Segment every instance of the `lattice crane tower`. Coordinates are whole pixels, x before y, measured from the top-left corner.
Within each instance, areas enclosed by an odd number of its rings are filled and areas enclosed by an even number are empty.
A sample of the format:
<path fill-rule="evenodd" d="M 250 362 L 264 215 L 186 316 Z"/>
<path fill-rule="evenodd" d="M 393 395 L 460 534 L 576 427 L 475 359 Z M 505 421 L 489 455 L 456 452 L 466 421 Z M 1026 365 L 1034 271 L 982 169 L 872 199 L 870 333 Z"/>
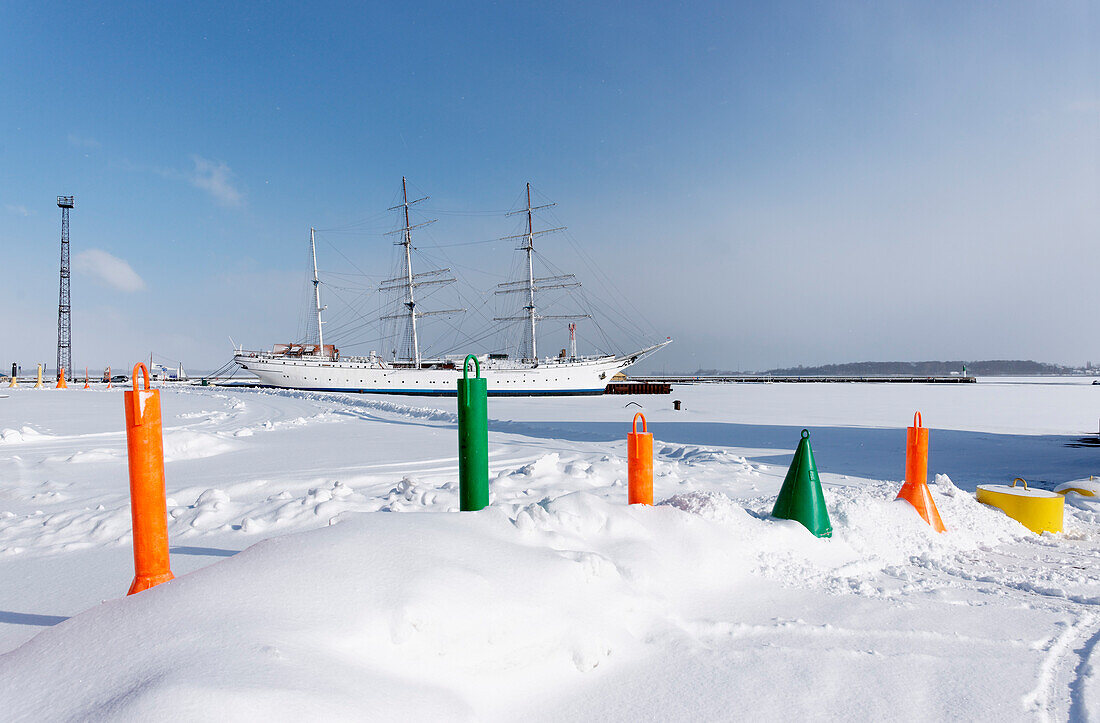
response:
<path fill-rule="evenodd" d="M 72 377 L 71 354 L 70 268 L 69 223 L 69 210 L 74 208 L 74 196 L 59 196 L 56 203 L 62 212 L 60 283 L 59 300 L 56 374 L 60 377 L 60 370 L 65 369 Z"/>

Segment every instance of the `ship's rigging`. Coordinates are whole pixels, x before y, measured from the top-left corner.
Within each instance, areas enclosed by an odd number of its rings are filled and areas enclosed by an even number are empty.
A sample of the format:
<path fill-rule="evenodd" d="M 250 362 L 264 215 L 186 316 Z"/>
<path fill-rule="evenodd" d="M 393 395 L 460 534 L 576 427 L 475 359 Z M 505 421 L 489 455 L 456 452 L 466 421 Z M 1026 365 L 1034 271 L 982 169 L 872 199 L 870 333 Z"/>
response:
<path fill-rule="evenodd" d="M 497 286 L 496 295 L 519 293 L 524 293 L 528 302 L 523 308 L 526 313 L 521 316 L 495 317 L 493 321 L 527 321 L 529 325 L 529 344 L 525 352 L 524 361 L 537 362 L 537 322 L 546 319 L 565 319 L 592 318 L 589 313 L 545 315 L 540 314 L 536 305 L 536 292 L 540 290 L 575 288 L 581 286 L 573 273 L 535 278 L 533 262 L 534 252 L 534 240 L 536 236 L 564 231 L 565 226 L 537 231 L 533 229 L 533 212 L 557 205 L 553 203 L 532 207 L 530 183 L 526 183 L 526 209 L 510 213 L 509 215 L 526 214 L 526 233 L 503 237 L 501 240 L 522 239 L 522 245 L 516 248 L 525 252 L 527 274 L 524 280 L 505 282 Z"/>
<path fill-rule="evenodd" d="M 615 342 L 591 311 L 593 306 L 575 274 L 560 271 L 535 249 L 536 237 L 567 231 L 565 226 L 536 229 L 536 213 L 554 208 L 554 203 L 533 204 L 530 184 L 526 185 L 523 207 L 515 211 L 478 213 L 431 210 L 432 214 L 521 216 L 524 224 L 519 233 L 492 240 L 454 243 L 414 242 L 414 231 L 423 234 L 437 219 L 414 222 L 412 210 L 430 199 L 425 195 L 410 201 L 408 181 L 403 177 L 399 202 L 386 211 L 397 211 L 400 223 L 382 236 L 397 236 L 395 273 L 384 279 L 366 274 L 325 236 L 329 234 L 374 236 L 380 219 L 378 215 L 341 229 L 311 229 L 310 311 L 316 322 L 299 328 L 300 344 L 338 340 L 343 351 L 378 349 L 397 366 L 420 368 L 430 361 L 478 347 L 531 364 L 539 363 L 540 322 L 550 320 L 570 321 L 560 330 L 569 332 L 568 353 L 563 348 L 560 357 L 576 358 L 576 329 L 578 320 L 590 320 L 583 340 L 601 354 L 618 354 L 624 346 L 655 338 L 651 329 L 638 329 L 639 315 L 630 313 L 630 300 L 624 297 L 605 305 L 610 313 L 602 313 L 621 335 L 633 328 L 632 338 Z M 510 279 L 497 284 L 492 295 L 480 291 L 456 278 L 451 269 L 456 266 L 473 275 L 490 275 L 483 263 L 473 267 L 454 263 L 447 251 L 453 247 L 488 244 L 498 241 L 519 241 L 514 248 L 522 253 Z M 315 236 L 321 236 L 351 269 L 340 272 L 317 272 Z M 425 348 L 421 319 L 434 316 L 447 325 Z M 425 309 L 423 302 L 445 288 L 454 308 Z M 321 285 L 326 287 L 326 301 L 340 300 L 344 307 L 322 320 Z M 471 332 L 469 323 L 455 324 L 448 320 L 467 311 L 484 324 Z M 518 295 L 521 304 L 494 316 L 487 307 L 493 298 L 512 305 Z M 608 284 L 607 274 L 595 267 L 592 272 Z M 434 258 L 440 268 L 419 270 Z M 561 291 L 573 301 L 554 294 L 546 297 L 544 292 Z M 587 255 L 570 239 L 582 260 Z M 549 272 L 540 274 L 535 261 Z M 508 344 L 509 328 L 515 335 Z"/>
<path fill-rule="evenodd" d="M 434 220 L 411 225 L 409 212 L 410 206 L 428 200 L 427 196 L 412 201 L 408 201 L 407 180 L 402 177 L 402 203 L 388 210 L 403 210 L 404 226 L 386 235 L 400 234 L 400 240 L 394 243 L 403 247 L 403 273 L 398 277 L 385 280 L 377 289 L 381 292 L 403 291 L 406 313 L 383 315 L 380 319 L 407 319 L 408 347 L 411 353 L 405 358 L 416 368 L 421 368 L 422 362 L 417 326 L 417 319 L 423 317 L 456 314 L 466 312 L 465 308 L 428 311 L 418 311 L 415 296 L 415 289 L 419 287 L 453 284 L 457 278 L 438 278 L 451 270 L 446 268 L 417 273 L 413 272 L 412 257 L 412 230 L 430 225 Z"/>

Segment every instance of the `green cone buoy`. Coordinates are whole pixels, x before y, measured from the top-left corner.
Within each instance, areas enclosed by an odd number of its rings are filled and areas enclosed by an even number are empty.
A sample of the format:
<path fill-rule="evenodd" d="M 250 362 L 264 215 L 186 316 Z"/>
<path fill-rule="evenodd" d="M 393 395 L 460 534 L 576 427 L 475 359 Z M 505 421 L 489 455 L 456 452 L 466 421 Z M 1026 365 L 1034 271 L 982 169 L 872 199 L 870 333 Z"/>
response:
<path fill-rule="evenodd" d="M 809 440 L 809 431 L 804 429 L 801 433 L 801 439 L 774 506 L 772 515 L 778 518 L 798 521 L 817 537 L 831 537 L 832 528 L 825 503 L 819 475 L 817 470 Z"/>

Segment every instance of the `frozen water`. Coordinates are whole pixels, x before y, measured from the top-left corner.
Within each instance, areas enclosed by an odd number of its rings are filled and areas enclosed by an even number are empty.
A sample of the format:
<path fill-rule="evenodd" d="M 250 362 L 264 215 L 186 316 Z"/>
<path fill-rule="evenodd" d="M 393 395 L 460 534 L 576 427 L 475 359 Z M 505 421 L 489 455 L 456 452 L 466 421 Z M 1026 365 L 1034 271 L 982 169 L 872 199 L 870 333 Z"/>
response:
<path fill-rule="evenodd" d="M 5 718 L 194 718 L 639 719 L 821 718 L 888 719 L 1090 719 L 1100 715 L 1096 644 L 1100 637 L 1100 507 L 1093 497 L 1067 494 L 1065 533 L 1039 536 L 973 499 L 975 486 L 1023 477 L 1042 490 L 1097 474 L 1096 448 L 1072 444 L 1095 429 L 1095 387 L 1072 380 L 1000 380 L 973 385 L 703 385 L 676 387 L 686 410 L 673 412 L 669 396 L 490 400 L 491 508 L 459 515 L 454 401 L 174 386 L 162 389 L 169 529 L 175 581 L 124 599 L 132 568 L 122 395 L 117 391 L 15 389 L 0 405 L 0 695 Z M 802 428 L 809 427 L 835 534 L 825 541 L 769 514 Z M 904 469 L 905 428 L 918 408 L 931 428 L 930 488 L 949 532 L 936 535 L 905 502 L 894 501 Z M 655 439 L 655 507 L 626 507 L 625 439 L 633 401 L 643 404 Z"/>

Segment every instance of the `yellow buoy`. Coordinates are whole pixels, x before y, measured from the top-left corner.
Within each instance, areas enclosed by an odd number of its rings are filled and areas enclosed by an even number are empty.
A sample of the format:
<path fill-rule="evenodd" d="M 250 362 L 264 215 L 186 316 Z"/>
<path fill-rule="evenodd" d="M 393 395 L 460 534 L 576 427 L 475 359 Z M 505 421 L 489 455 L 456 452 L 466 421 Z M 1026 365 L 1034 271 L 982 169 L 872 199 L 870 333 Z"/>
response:
<path fill-rule="evenodd" d="M 1100 497 L 1100 481 L 1096 481 L 1092 476 L 1087 480 L 1079 480 L 1064 483 L 1055 487 L 1054 492 L 1064 495 L 1070 492 L 1073 492 L 1086 497 Z"/>
<path fill-rule="evenodd" d="M 1010 517 L 1037 534 L 1044 532 L 1061 532 L 1063 528 L 1064 506 L 1064 496 L 1053 492 L 1029 489 L 1025 480 L 1016 477 L 1011 486 L 1003 485 L 978 485 L 976 497 L 979 502 L 1000 509 Z M 1023 482 L 1023 488 L 1016 487 L 1016 482 Z"/>

